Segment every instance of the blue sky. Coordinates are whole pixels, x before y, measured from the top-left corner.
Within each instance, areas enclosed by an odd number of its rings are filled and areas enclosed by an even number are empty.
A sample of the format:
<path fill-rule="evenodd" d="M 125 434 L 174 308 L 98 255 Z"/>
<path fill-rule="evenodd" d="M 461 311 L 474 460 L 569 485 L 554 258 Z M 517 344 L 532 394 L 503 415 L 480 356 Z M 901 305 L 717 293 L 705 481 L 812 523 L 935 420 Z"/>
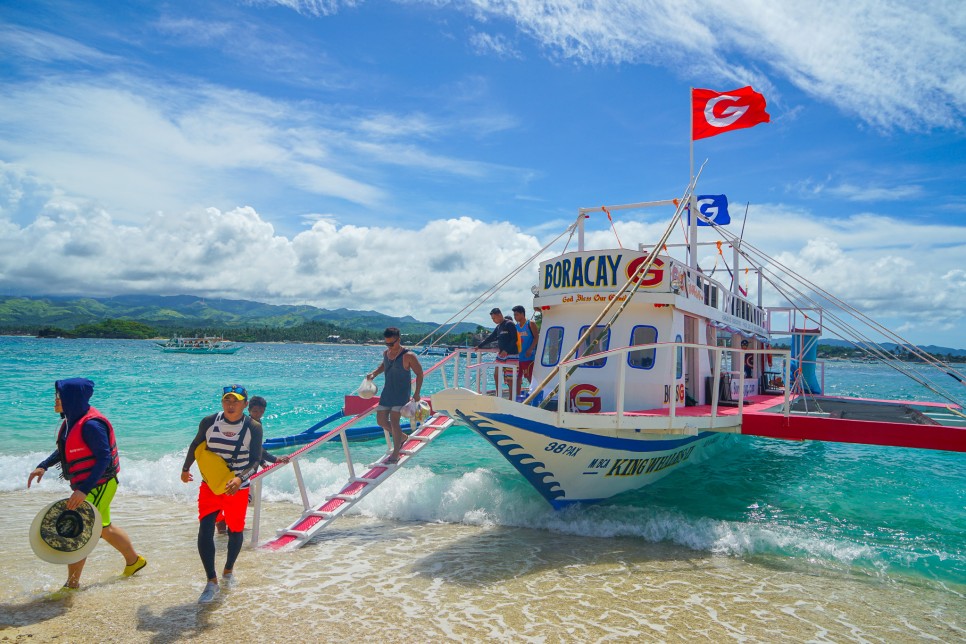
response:
<path fill-rule="evenodd" d="M 748 202 L 747 239 L 915 342 L 965 347 L 966 145 L 966 4 L 875 1 L 787 3 L 759 1 L 490 2 L 187 1 L 39 2 L 0 5 L 0 293 L 9 295 L 179 293 L 366 309 L 442 322 L 552 239 L 586 206 L 664 199 L 681 195 L 688 180 L 689 87 L 727 90 L 751 84 L 768 99 L 771 123 L 695 142 L 695 160 L 709 159 L 698 192 L 727 194 L 739 221 Z M 626 246 L 654 239 L 671 213 L 621 215 L 616 229 Z M 535 267 L 496 298 L 497 305 L 528 304 Z M 589 222 L 591 246 L 612 246 L 615 236 L 600 218 Z"/>

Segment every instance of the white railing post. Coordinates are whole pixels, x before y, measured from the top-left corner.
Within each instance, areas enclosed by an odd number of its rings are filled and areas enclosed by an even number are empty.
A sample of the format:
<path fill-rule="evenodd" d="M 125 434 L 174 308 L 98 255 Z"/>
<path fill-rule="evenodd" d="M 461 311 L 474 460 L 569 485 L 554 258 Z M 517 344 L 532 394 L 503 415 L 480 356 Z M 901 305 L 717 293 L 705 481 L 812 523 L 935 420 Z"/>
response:
<path fill-rule="evenodd" d="M 481 381 L 482 367 L 476 369 L 476 393 L 482 393 L 481 385 Z M 482 364 L 482 352 L 477 352 L 476 356 L 477 364 Z"/>
<path fill-rule="evenodd" d="M 676 343 L 670 343 L 672 356 L 670 376 L 669 415 L 669 430 L 676 416 L 676 409 L 677 403 L 676 398 L 677 390 L 676 385 L 677 359 L 678 353 Z"/>
<path fill-rule="evenodd" d="M 251 544 L 257 544 L 258 540 L 260 522 L 261 508 L 261 503 L 262 483 L 261 479 L 256 479 L 254 482 L 253 496 L 254 494 L 253 505 L 253 519 L 251 531 Z"/>
<path fill-rule="evenodd" d="M 621 428 L 624 415 L 625 385 L 627 358 L 630 352 L 625 352 L 621 354 L 621 360 L 618 367 L 617 377 L 616 420 L 617 429 Z"/>
<path fill-rule="evenodd" d="M 720 375 L 721 363 L 723 355 L 722 347 L 715 346 L 713 354 L 715 362 L 712 368 L 712 375 L 711 428 L 715 426 L 714 422 L 717 416 L 720 390 Z"/>
<path fill-rule="evenodd" d="M 304 510 L 308 510 L 310 506 L 299 464 L 298 459 L 295 459 L 291 461 L 302 501 Z"/>
<path fill-rule="evenodd" d="M 792 388 L 790 364 L 790 351 L 784 356 L 783 365 L 783 371 L 785 388 L 784 403 L 784 407 L 783 409 L 786 420 L 790 415 L 790 395 Z"/>
<path fill-rule="evenodd" d="M 745 387 L 744 386 L 745 378 L 744 374 L 745 370 L 744 367 L 747 354 L 748 355 L 746 351 L 739 352 L 740 357 L 740 361 L 738 369 L 739 375 L 739 390 L 738 413 L 739 420 L 741 417 L 743 408 Z"/>
<path fill-rule="evenodd" d="M 347 437 L 344 429 L 339 432 L 346 460 L 349 476 L 353 478 L 355 477 L 354 467 L 352 459 L 350 454 Z"/>
<path fill-rule="evenodd" d="M 564 413 L 570 398 L 566 394 L 565 386 L 566 382 L 566 369 L 561 367 L 558 371 L 558 384 L 557 391 L 558 401 L 557 408 L 558 424 L 563 426 L 564 422 Z"/>

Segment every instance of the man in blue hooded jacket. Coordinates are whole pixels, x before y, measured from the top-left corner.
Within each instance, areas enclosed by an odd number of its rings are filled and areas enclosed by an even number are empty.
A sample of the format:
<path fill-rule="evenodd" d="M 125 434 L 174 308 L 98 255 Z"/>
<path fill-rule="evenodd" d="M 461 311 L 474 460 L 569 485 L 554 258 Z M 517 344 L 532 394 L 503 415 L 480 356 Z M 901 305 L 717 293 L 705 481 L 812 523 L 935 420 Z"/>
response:
<path fill-rule="evenodd" d="M 67 509 L 74 510 L 86 500 L 99 510 L 102 520 L 101 536 L 124 556 L 126 565 L 122 575 L 130 576 L 142 569 L 148 562 L 136 552 L 125 530 L 111 524 L 110 505 L 118 487 L 117 476 L 120 468 L 116 441 L 112 425 L 89 401 L 93 394 L 94 383 L 84 377 L 55 381 L 55 409 L 63 418 L 57 433 L 57 449 L 28 476 L 28 489 L 35 478 L 39 482 L 50 467 L 60 465 L 63 477 L 68 481 L 73 491 L 66 504 Z M 86 559 L 68 565 L 68 578 L 64 588 L 76 590 Z"/>

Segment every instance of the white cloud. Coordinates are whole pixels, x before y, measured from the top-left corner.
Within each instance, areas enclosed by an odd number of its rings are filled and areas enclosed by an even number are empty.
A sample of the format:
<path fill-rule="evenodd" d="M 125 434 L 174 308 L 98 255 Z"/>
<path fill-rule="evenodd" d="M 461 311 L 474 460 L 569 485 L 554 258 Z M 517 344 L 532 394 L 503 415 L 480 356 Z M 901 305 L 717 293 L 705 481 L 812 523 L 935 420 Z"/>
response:
<path fill-rule="evenodd" d="M 444 321 L 525 261 L 570 222 L 560 222 L 559 230 L 541 230 L 538 237 L 507 222 L 486 223 L 467 217 L 430 220 L 418 228 L 342 225 L 320 216 L 309 229 L 285 238 L 250 207 L 223 211 L 213 208 L 150 217 L 138 227 L 117 222 L 107 211 L 52 194 L 41 214 L 25 226 L 0 217 L 0 293 L 104 295 L 127 293 L 187 294 L 248 299 L 272 303 L 306 303 L 327 308 L 373 309 L 423 320 Z M 960 266 L 966 242 L 966 226 L 914 224 L 875 215 L 857 215 L 841 221 L 816 220 L 810 213 L 766 204 L 750 210 L 745 237 L 785 265 L 877 319 L 892 319 L 914 330 L 912 338 L 928 339 L 935 328 L 954 327 L 966 312 L 966 274 Z M 645 217 L 630 213 L 615 225 L 624 247 L 635 248 L 640 240 L 657 240 L 666 225 L 665 213 Z M 531 303 L 530 286 L 536 282 L 538 264 L 533 263 L 482 308 Z M 615 235 L 602 215 L 587 224 L 587 248 L 615 248 Z M 30 200 L 33 184 L 8 169 L 6 181 Z M 715 262 L 713 246 L 701 254 L 701 265 L 709 271 Z M 717 278 L 733 259 L 726 248 Z M 485 315 L 478 314 L 469 321 L 486 322 Z M 558 252 L 564 247 L 561 239 L 551 251 Z"/>
<path fill-rule="evenodd" d="M 850 183 L 844 183 L 829 189 L 830 193 L 850 201 L 863 202 L 873 202 L 896 201 L 921 197 L 923 193 L 922 185 L 870 186 L 861 186 Z"/>
<path fill-rule="evenodd" d="M 786 190 L 793 194 L 808 198 L 830 195 L 834 197 L 854 202 L 884 202 L 910 200 L 922 198 L 924 194 L 923 186 L 918 184 L 908 184 L 886 185 L 875 183 L 860 185 L 854 182 L 842 182 L 832 185 L 832 177 L 827 177 L 821 181 L 808 178 L 786 186 Z"/>
<path fill-rule="evenodd" d="M 48 201 L 41 215 L 24 227 L 0 217 L 0 289 L 1 293 L 110 295 L 124 293 L 191 294 L 249 299 L 273 303 L 307 303 L 328 308 L 370 309 L 427 320 L 448 318 L 539 249 L 538 240 L 508 223 L 487 224 L 467 217 L 430 221 L 418 229 L 340 225 L 321 217 L 310 228 L 290 238 L 281 236 L 250 207 L 223 212 L 213 207 L 175 214 L 155 214 L 136 226 L 119 223 L 102 209 L 60 198 Z M 527 302 L 536 271 L 534 267 L 500 296 L 500 302 Z"/>
<path fill-rule="evenodd" d="M 56 61 L 63 62 L 102 63 L 113 61 L 117 59 L 70 39 L 46 32 L 7 25 L 0 25 L 0 51 L 6 56 L 47 63 Z"/>
<path fill-rule="evenodd" d="M 285 6 L 301 13 L 316 16 L 324 16 L 331 15 L 338 12 L 343 7 L 350 8 L 361 4 L 361 0 L 246 0 L 251 4 L 256 5 L 263 4 L 275 4 Z"/>
<path fill-rule="evenodd" d="M 523 57 L 519 52 L 506 37 L 501 34 L 493 34 L 481 32 L 473 32 L 469 38 L 470 45 L 475 52 L 482 55 L 494 55 L 498 58 L 503 59 L 519 59 Z"/>
<path fill-rule="evenodd" d="M 73 194 L 99 202 L 120 217 L 135 217 L 149 210 L 177 211 L 198 205 L 216 204 L 227 208 L 249 200 L 260 182 L 272 191 L 326 196 L 369 207 L 384 207 L 388 197 L 375 181 L 386 168 L 402 166 L 414 171 L 427 170 L 444 175 L 481 177 L 507 172 L 508 168 L 431 153 L 417 142 L 443 127 L 425 115 L 352 116 L 322 105 L 303 106 L 267 99 L 250 93 L 205 85 L 190 87 L 161 84 L 118 74 L 96 83 L 56 77 L 20 85 L 9 85 L 0 100 L 0 159 L 43 173 L 42 178 L 54 181 Z"/>
<path fill-rule="evenodd" d="M 961 62 L 966 59 L 966 10 L 961 2 L 924 3 L 893 0 L 774 2 L 767 0 L 600 0 L 584 3 L 536 0 L 470 0 L 464 4 L 485 17 L 506 17 L 557 56 L 590 64 L 629 63 L 668 66 L 689 77 L 701 77 L 754 85 L 772 100 L 780 99 L 763 72 L 776 73 L 810 95 L 832 104 L 879 129 L 962 128 L 966 110 L 966 73 Z M 748 64 L 738 64 L 739 59 L 751 60 Z"/>
<path fill-rule="evenodd" d="M 810 2 L 775 2 L 771 0 L 596 0 L 580 3 L 569 0 L 465 0 L 461 3 L 424 0 L 423 4 L 459 7 L 486 24 L 495 18 L 506 19 L 545 48 L 549 56 L 589 64 L 646 64 L 671 68 L 687 78 L 707 78 L 719 83 L 752 84 L 772 101 L 782 101 L 768 74 L 776 74 L 811 96 L 831 104 L 879 130 L 922 130 L 936 127 L 962 129 L 966 113 L 966 73 L 961 62 L 966 59 L 966 10 L 961 2 L 920 3 L 909 0 L 814 0 Z M 485 34 L 472 30 L 468 37 L 476 50 L 504 57 L 517 55 L 507 38 L 490 29 Z M 339 12 L 340 5 L 355 6 L 354 2 L 294 0 L 263 0 L 264 4 L 281 4 L 307 15 L 326 16 Z M 798 110 L 796 105 L 787 105 L 790 114 Z"/>

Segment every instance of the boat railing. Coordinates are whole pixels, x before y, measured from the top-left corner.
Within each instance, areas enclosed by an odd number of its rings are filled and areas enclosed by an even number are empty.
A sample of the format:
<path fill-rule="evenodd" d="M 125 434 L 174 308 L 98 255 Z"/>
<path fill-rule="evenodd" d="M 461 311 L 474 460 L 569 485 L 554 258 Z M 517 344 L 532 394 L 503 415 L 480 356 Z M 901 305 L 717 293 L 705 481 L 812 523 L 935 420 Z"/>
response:
<path fill-rule="evenodd" d="M 462 387 L 481 393 L 488 393 L 488 373 L 491 368 L 495 370 L 495 396 L 503 397 L 505 391 L 509 397 L 517 390 L 520 376 L 518 362 L 514 361 L 505 363 L 483 360 L 484 355 L 488 353 L 496 353 L 497 349 L 462 349 L 454 353 L 464 354 L 466 363 L 463 374 Z M 454 360 L 457 368 L 454 374 L 454 381 L 459 382 L 458 369 L 458 358 Z"/>
<path fill-rule="evenodd" d="M 311 506 L 300 465 L 300 460 L 319 447 L 337 439 L 341 442 L 345 459 L 345 464 L 349 478 L 356 478 L 355 464 L 350 447 L 352 443 L 347 439 L 346 430 L 374 412 L 378 404 L 378 398 L 372 398 L 369 406 L 336 427 L 288 455 L 289 459 L 288 463 L 274 463 L 250 476 L 253 511 L 253 517 L 250 544 L 254 546 L 258 543 L 261 514 L 262 481 L 268 476 L 279 471 L 289 463 L 292 467 L 304 510 L 308 510 Z M 448 386 L 444 366 L 451 361 L 458 364 L 458 355 L 454 352 L 424 371 L 424 377 L 438 371 L 442 377 L 444 387 Z M 386 433 L 387 445 L 391 447 L 391 437 Z M 413 432 L 417 427 L 413 426 Z"/>
<path fill-rule="evenodd" d="M 702 271 L 692 268 L 685 263 L 670 256 L 662 256 L 672 273 L 676 271 L 686 282 L 670 285 L 669 290 L 675 293 L 681 293 L 688 297 L 696 297 L 715 310 L 734 316 L 761 328 L 765 327 L 767 315 L 765 309 L 739 293 L 734 292 L 719 281 Z M 695 293 L 688 287 L 692 283 L 699 291 Z M 641 245 L 642 253 L 646 249 Z"/>
<path fill-rule="evenodd" d="M 736 351 L 733 347 L 708 345 L 682 342 L 650 343 L 617 348 L 578 357 L 559 364 L 556 392 L 567 392 L 568 375 L 575 366 L 606 357 L 622 357 L 631 352 L 653 349 L 657 352 L 670 352 L 671 356 L 668 384 L 673 392 L 678 381 L 674 376 L 678 368 L 678 361 L 682 359 L 686 349 L 712 351 L 712 383 L 722 383 L 722 355 L 726 352 L 739 354 L 741 365 L 747 355 L 760 355 L 762 361 L 769 356 L 780 356 L 783 360 L 784 383 L 789 383 L 790 351 L 781 349 L 741 349 Z M 615 405 L 616 429 L 620 429 L 624 423 L 625 415 L 628 411 L 625 407 L 625 392 L 628 363 L 627 359 L 619 359 L 615 380 L 616 401 Z M 725 372 L 738 379 L 737 396 L 737 412 L 739 419 L 746 403 L 745 383 L 748 379 L 743 369 Z M 558 422 L 563 426 L 579 424 L 579 418 L 587 415 L 569 410 L 567 404 L 557 404 Z M 718 412 L 721 402 L 720 385 L 711 387 L 710 417 L 712 428 L 715 420 L 722 417 Z M 674 424 L 679 403 L 678 396 L 674 393 L 668 403 L 668 427 L 671 428 Z M 790 399 L 791 387 L 784 387 L 783 414 L 787 417 L 790 413 Z M 728 423 L 734 423 L 734 414 L 728 414 Z"/>
<path fill-rule="evenodd" d="M 588 354 L 560 364 L 554 389 L 558 392 L 566 392 L 569 372 L 587 362 L 613 357 L 619 358 L 613 387 L 616 393 L 615 412 L 608 415 L 616 418 L 610 426 L 620 429 L 628 425 L 628 412 L 635 411 L 626 409 L 625 392 L 628 361 L 625 356 L 631 352 L 653 350 L 671 353 L 669 377 L 667 383 L 673 392 L 679 379 L 672 377 L 677 372 L 678 360 L 682 359 L 686 349 L 711 350 L 713 359 L 712 382 L 720 385 L 711 387 L 711 427 L 715 420 L 726 417 L 730 425 L 736 418 L 733 413 L 719 414 L 719 406 L 736 407 L 739 418 L 747 399 L 745 383 L 758 381 L 746 376 L 744 370 L 725 370 L 721 367 L 723 354 L 737 354 L 739 360 L 736 364 L 743 364 L 746 355 L 757 355 L 761 365 L 769 355 L 781 365 L 783 402 L 783 413 L 787 416 L 790 412 L 790 396 L 795 390 L 784 384 L 791 382 L 789 350 L 772 348 L 754 349 L 737 349 L 726 346 L 712 346 L 694 343 L 672 342 L 641 344 Z M 461 349 L 452 354 L 454 382 L 479 394 L 488 394 L 489 369 L 497 369 L 496 396 L 502 396 L 503 374 L 512 374 L 511 391 L 516 391 L 517 363 L 484 362 L 481 355 L 486 351 Z M 585 426 L 589 414 L 571 410 L 571 400 L 558 394 L 557 415 L 561 426 Z M 673 402 L 668 404 L 668 430 L 674 426 L 677 407 L 685 402 L 672 395 Z M 737 389 L 734 399 L 729 395 L 727 399 L 721 398 L 721 383 L 737 381 Z M 460 372 L 461 363 L 463 367 L 462 379 Z M 562 405 L 560 399 L 566 400 Z"/>

